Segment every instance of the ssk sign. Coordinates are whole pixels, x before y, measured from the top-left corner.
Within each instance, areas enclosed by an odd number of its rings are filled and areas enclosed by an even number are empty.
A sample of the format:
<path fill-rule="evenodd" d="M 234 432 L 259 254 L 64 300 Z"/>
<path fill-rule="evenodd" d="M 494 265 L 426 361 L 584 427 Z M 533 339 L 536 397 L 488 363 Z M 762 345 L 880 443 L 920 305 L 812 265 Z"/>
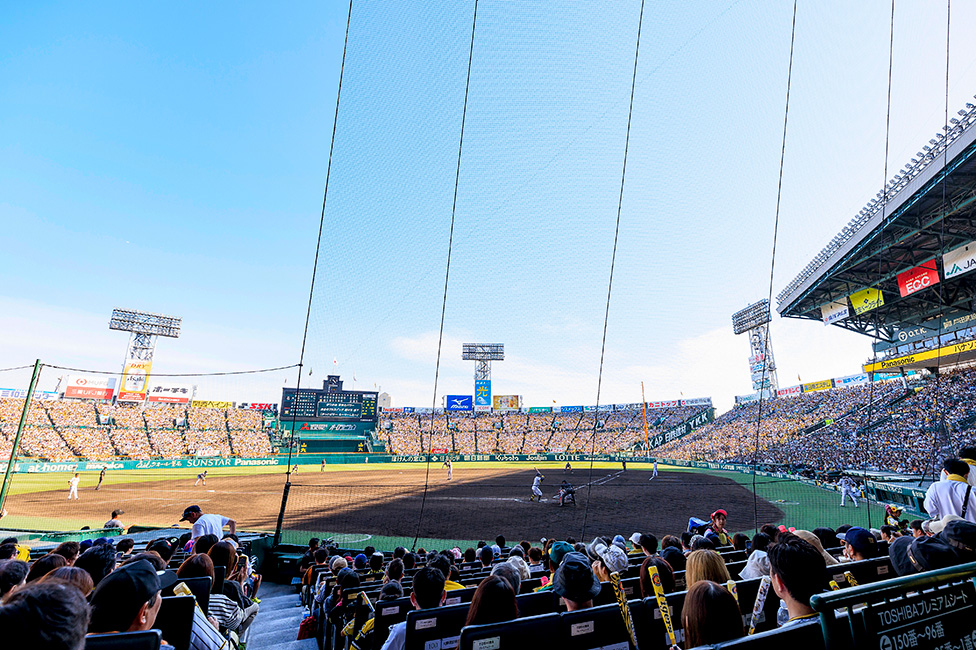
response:
<path fill-rule="evenodd" d="M 940 279 L 935 260 L 930 261 L 897 275 L 898 285 L 901 297 L 905 297 L 921 290 L 935 285 L 939 283 Z"/>

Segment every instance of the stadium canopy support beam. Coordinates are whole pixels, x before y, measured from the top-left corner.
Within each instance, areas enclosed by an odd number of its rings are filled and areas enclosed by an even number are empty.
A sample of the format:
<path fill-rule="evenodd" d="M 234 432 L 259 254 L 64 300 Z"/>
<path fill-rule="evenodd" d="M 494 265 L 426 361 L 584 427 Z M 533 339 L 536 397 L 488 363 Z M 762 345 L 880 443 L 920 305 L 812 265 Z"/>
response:
<path fill-rule="evenodd" d="M 8 460 L 0 493 L 0 516 L 2 516 L 5 501 L 17 451 L 21 437 L 26 421 L 30 406 L 42 365 L 39 359 L 36 359 L 34 366 L 32 378 L 30 383 L 19 423 L 12 445 L 10 456 Z"/>

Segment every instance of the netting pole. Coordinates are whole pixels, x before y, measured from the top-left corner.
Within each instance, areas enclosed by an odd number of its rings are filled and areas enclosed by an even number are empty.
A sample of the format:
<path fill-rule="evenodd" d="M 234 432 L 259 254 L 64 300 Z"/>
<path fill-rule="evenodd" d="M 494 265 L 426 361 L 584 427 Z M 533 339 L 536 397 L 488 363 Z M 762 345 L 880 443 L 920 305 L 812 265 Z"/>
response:
<path fill-rule="evenodd" d="M 280 544 L 281 533 L 283 525 L 283 521 L 291 485 L 292 485 L 290 481 L 286 481 L 283 490 L 281 503 L 277 519 L 275 531 L 272 544 L 272 548 L 276 547 Z"/>
<path fill-rule="evenodd" d="M 0 493 L 0 516 L 4 511 L 4 505 L 14 465 L 14 461 L 21 437 L 25 425 L 31 402 L 39 376 L 42 365 L 38 358 L 35 362 L 32 377 L 27 394 L 17 430 L 13 441 L 9 459 L 8 460 Z"/>

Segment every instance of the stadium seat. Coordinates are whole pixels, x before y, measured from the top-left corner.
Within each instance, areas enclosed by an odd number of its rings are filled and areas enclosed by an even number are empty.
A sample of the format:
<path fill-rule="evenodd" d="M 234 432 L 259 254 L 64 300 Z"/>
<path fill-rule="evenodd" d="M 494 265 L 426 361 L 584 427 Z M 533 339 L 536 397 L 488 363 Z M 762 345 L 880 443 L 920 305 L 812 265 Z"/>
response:
<path fill-rule="evenodd" d="M 210 593 L 215 594 L 223 593 L 223 589 L 226 573 L 226 567 L 219 565 L 214 565 L 214 581 L 212 585 Z"/>
<path fill-rule="evenodd" d="M 628 650 L 630 646 L 628 633 L 619 606 L 616 603 L 560 614 L 563 630 L 564 642 L 560 647 L 570 650 Z"/>
<path fill-rule="evenodd" d="M 818 618 L 810 621 L 780 629 L 775 629 L 730 641 L 708 646 L 698 646 L 699 649 L 708 648 L 712 650 L 781 650 L 785 648 L 802 648 L 806 650 L 823 650 L 825 646 Z"/>
<path fill-rule="evenodd" d="M 160 608 L 153 628 L 160 630 L 163 639 L 177 650 L 189 650 L 192 632 L 193 615 L 195 603 L 192 596 L 171 596 L 162 598 Z"/>
<path fill-rule="evenodd" d="M 469 626 L 462 628 L 460 637 L 459 650 L 483 650 L 489 648 L 493 650 L 522 650 L 526 648 L 565 648 L 565 635 L 559 614 L 553 613 L 530 617 L 519 618 L 513 621 L 485 625 Z"/>
<path fill-rule="evenodd" d="M 448 591 L 445 600 L 445 605 L 456 605 L 464 603 L 470 603 L 476 591 L 476 586 L 457 590 Z"/>
<path fill-rule="evenodd" d="M 162 595 L 165 597 L 174 595 L 174 590 L 175 586 L 181 583 L 185 583 L 204 612 L 208 611 L 209 606 L 210 592 L 212 583 L 209 576 L 180 579 L 174 585 L 163 590 Z"/>
<path fill-rule="evenodd" d="M 603 582 L 601 585 L 601 592 L 594 599 L 594 607 L 616 602 L 616 596 L 610 582 Z M 640 597 L 639 577 L 621 579 L 620 583 L 625 595 L 626 599 L 629 600 Z"/>
<path fill-rule="evenodd" d="M 85 650 L 159 650 L 161 643 L 161 636 L 159 630 L 153 630 L 145 631 L 90 635 L 85 638 Z"/>
<path fill-rule="evenodd" d="M 560 606 L 560 598 L 549 590 L 540 592 L 519 594 L 516 598 L 517 605 L 520 617 L 529 617 L 543 614 L 559 612 Z"/>
<path fill-rule="evenodd" d="M 393 601 L 378 603 L 375 604 L 374 626 L 374 647 L 381 647 L 388 636 L 390 627 L 395 624 L 405 620 L 408 612 L 414 609 L 409 597 L 410 596 L 406 596 Z"/>
<path fill-rule="evenodd" d="M 861 561 L 827 566 L 828 579 L 833 579 L 841 588 L 850 586 L 845 577 L 845 572 L 850 572 L 858 584 L 867 584 L 890 578 L 895 576 L 889 556 L 885 556 Z"/>
<path fill-rule="evenodd" d="M 406 629 L 405 650 L 424 650 L 431 647 L 437 647 L 443 650 L 451 650 L 457 647 L 459 637 L 470 608 L 470 602 L 448 606 L 427 610 L 416 610 L 408 612 L 406 617 L 407 625 Z"/>

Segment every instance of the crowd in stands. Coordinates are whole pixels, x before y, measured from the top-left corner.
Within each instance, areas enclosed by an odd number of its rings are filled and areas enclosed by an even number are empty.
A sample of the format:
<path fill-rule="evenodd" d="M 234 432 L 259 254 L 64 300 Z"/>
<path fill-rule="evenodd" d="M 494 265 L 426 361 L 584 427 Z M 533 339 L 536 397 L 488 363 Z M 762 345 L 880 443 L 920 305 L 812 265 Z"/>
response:
<path fill-rule="evenodd" d="M 271 446 L 261 412 L 167 404 L 137 405 L 110 404 L 68 399 L 33 401 L 20 443 L 18 456 L 53 461 L 168 458 L 176 458 L 189 455 L 258 457 L 271 454 Z M 24 404 L 23 399 L 0 399 L 0 455 L 9 456 Z"/>
<path fill-rule="evenodd" d="M 260 612 L 256 593 L 261 581 L 246 556 L 239 551 L 240 543 L 235 533 L 224 534 L 222 540 L 215 534 L 196 535 L 188 532 L 179 538 L 158 538 L 147 543 L 144 548 L 137 548 L 130 537 L 63 542 L 50 552 L 31 561 L 30 549 L 11 537 L 0 542 L 0 628 L 3 632 L 3 643 L 18 648 L 79 650 L 85 646 L 85 634 L 116 634 L 154 629 L 162 611 L 172 634 L 184 629 L 193 650 L 226 650 L 246 647 L 250 627 Z M 205 609 L 181 606 L 179 595 L 190 593 Z M 221 585 L 212 584 L 223 575 Z"/>
<path fill-rule="evenodd" d="M 919 473 L 929 470 L 931 461 L 943 457 L 967 438 L 976 418 L 976 369 L 966 368 L 931 377 L 919 387 L 905 388 L 900 379 L 802 394 L 763 402 L 761 426 L 757 429 L 759 405 L 754 403 L 738 406 L 690 435 L 655 450 L 662 457 L 710 461 L 786 465 L 800 462 L 818 471 L 861 469 L 907 473 Z"/>
<path fill-rule="evenodd" d="M 435 414 L 383 414 L 377 432 L 379 439 L 387 441 L 389 450 L 397 454 L 416 454 L 439 449 L 462 454 L 503 454 L 559 452 L 578 453 L 610 453 L 629 449 L 644 441 L 643 408 L 616 409 L 598 412 L 540 413 L 457 413 L 443 412 Z M 665 431 L 704 410 L 700 405 L 648 410 L 648 435 Z"/>

